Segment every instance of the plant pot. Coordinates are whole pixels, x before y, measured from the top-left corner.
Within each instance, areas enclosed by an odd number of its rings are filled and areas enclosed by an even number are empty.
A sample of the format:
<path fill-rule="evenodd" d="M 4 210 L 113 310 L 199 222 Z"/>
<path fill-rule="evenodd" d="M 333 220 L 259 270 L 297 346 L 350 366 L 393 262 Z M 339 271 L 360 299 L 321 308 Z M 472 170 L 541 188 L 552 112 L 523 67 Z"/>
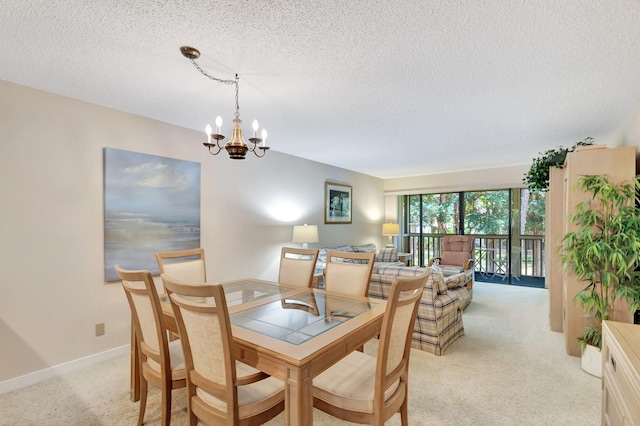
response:
<path fill-rule="evenodd" d="M 597 346 L 587 345 L 582 353 L 581 362 L 582 369 L 586 372 L 596 377 L 601 378 L 602 376 L 602 355 L 601 351 Z"/>

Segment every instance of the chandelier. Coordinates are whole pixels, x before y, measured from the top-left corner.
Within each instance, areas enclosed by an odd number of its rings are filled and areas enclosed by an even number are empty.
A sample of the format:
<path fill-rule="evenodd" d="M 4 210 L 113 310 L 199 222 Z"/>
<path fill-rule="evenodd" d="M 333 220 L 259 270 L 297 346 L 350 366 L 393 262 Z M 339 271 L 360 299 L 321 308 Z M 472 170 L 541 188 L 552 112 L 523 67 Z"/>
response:
<path fill-rule="evenodd" d="M 223 80 L 210 75 L 201 68 L 195 61 L 200 55 L 200 51 L 195 48 L 183 45 L 180 49 L 182 55 L 189 59 L 196 69 L 202 74 L 210 79 L 220 83 L 231 85 L 235 85 L 235 116 L 233 120 L 234 126 L 231 137 L 227 142 L 221 145 L 221 141 L 227 137 L 221 134 L 222 119 L 219 115 L 215 120 L 216 128 L 216 132 L 212 133 L 211 125 L 207 124 L 206 128 L 207 142 L 202 144 L 208 148 L 210 154 L 215 155 L 221 152 L 224 147 L 231 159 L 244 159 L 247 152 L 251 152 L 260 158 L 264 156 L 266 152 L 270 148 L 266 145 L 267 131 L 263 128 L 261 132 L 261 138 L 257 137 L 257 133 L 259 126 L 258 120 L 252 121 L 253 137 L 249 138 L 250 146 L 244 140 L 241 126 L 242 122 L 239 115 L 239 103 L 238 99 L 239 83 L 239 78 L 236 73 L 235 80 Z"/>

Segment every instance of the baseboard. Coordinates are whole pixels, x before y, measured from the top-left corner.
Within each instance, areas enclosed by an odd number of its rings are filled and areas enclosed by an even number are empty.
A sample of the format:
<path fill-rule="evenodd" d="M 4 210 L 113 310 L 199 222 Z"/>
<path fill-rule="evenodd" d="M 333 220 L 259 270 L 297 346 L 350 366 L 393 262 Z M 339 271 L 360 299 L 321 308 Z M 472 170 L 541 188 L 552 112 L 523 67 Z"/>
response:
<path fill-rule="evenodd" d="M 4 381 L 0 382 L 0 395 L 9 392 L 35 384 L 66 374 L 80 370 L 97 364 L 117 357 L 126 354 L 130 353 L 130 344 L 122 346 L 55 366 Z"/>

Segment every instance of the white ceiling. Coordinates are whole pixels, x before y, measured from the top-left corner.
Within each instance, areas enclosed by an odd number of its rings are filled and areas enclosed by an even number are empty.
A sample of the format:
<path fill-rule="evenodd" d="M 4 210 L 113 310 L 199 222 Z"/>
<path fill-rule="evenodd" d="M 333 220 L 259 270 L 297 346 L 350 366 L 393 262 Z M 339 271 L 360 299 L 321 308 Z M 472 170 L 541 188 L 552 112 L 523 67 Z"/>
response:
<path fill-rule="evenodd" d="M 225 0 L 2 0 L 0 7 L 0 79 L 67 96 L 200 131 L 218 115 L 223 115 L 227 136 L 234 110 L 233 86 L 218 84 L 199 74 L 179 52 L 180 45 L 192 45 L 203 53 L 198 63 L 210 74 L 227 80 L 240 75 L 240 111 L 246 134 L 254 117 L 270 131 L 268 145 L 277 151 L 384 178 L 431 174 L 529 163 L 541 151 L 593 136 L 597 143 L 608 143 L 640 102 L 640 0 L 356 0 Z"/>

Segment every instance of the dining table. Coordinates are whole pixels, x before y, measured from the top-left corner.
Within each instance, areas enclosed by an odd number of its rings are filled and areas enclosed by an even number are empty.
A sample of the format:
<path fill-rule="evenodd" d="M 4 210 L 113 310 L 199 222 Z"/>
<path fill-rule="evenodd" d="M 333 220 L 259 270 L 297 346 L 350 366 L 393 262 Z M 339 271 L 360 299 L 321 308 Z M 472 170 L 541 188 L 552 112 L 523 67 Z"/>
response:
<path fill-rule="evenodd" d="M 285 391 L 285 425 L 309 425 L 313 423 L 313 378 L 344 357 L 380 333 L 386 305 L 384 300 L 325 291 L 320 289 L 296 287 L 254 278 L 246 278 L 221 283 L 224 289 L 231 325 L 236 359 L 282 380 Z M 132 334 L 131 377 L 131 393 L 133 401 L 139 397 L 139 374 L 138 355 L 135 346 L 135 333 Z M 178 333 L 174 313 L 167 297 L 161 294 L 160 299 L 166 327 L 170 332 Z"/>

